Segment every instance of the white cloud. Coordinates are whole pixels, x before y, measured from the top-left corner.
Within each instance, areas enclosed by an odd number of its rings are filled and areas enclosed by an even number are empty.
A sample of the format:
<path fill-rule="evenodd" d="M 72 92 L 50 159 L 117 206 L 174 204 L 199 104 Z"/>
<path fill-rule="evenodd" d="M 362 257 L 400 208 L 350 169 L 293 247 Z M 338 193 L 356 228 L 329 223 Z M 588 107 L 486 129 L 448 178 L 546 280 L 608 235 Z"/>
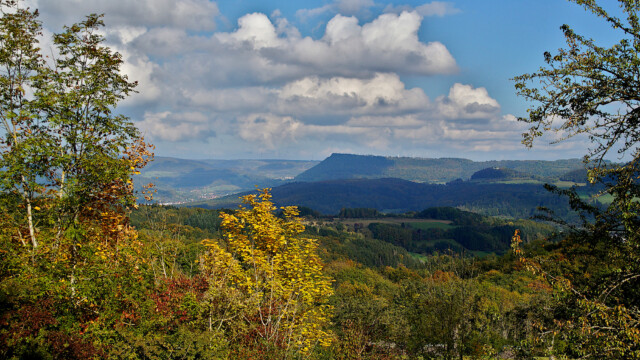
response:
<path fill-rule="evenodd" d="M 145 113 L 144 120 L 136 124 L 145 135 L 149 135 L 152 141 L 154 140 L 181 141 L 195 139 L 204 140 L 215 135 L 215 131 L 213 130 L 208 117 L 204 114 L 195 112 L 173 113 L 168 111 L 157 113 Z"/>
<path fill-rule="evenodd" d="M 263 145 L 270 149 L 272 149 L 281 142 L 295 140 L 296 134 L 302 124 L 298 121 L 288 116 L 282 117 L 271 114 L 252 114 L 238 118 L 238 135 L 245 141 L 257 143 L 257 145 Z"/>
<path fill-rule="evenodd" d="M 507 122 L 514 122 L 514 123 L 518 121 L 517 117 L 511 114 L 507 114 L 503 116 L 502 119 L 503 120 Z"/>
<path fill-rule="evenodd" d="M 426 17 L 429 16 L 437 16 L 442 17 L 447 15 L 455 14 L 461 12 L 451 2 L 447 2 L 433 1 L 434 2 L 427 3 L 420 6 L 416 7 L 416 11 L 421 15 Z"/>
<path fill-rule="evenodd" d="M 259 13 L 246 14 L 238 20 L 239 29 L 232 33 L 220 33 L 216 36 L 223 44 L 227 44 L 234 47 L 241 47 L 245 45 L 251 46 L 255 50 L 259 50 L 265 48 L 271 48 L 283 45 L 283 41 L 278 38 L 275 27 L 266 15 Z"/>
<path fill-rule="evenodd" d="M 440 113 L 444 116 L 451 119 L 484 119 L 496 116 L 500 110 L 500 106 L 496 100 L 490 97 L 486 89 L 482 87 L 478 88 L 471 87 L 473 86 L 456 83 L 451 88 L 448 95 L 437 98 L 436 100 Z"/>
<path fill-rule="evenodd" d="M 232 32 L 218 32 L 211 35 L 191 34 L 183 29 L 167 27 L 150 28 L 146 31 L 131 27 L 114 30 L 114 38 L 120 39 L 115 46 L 124 56 L 126 65 L 124 69 L 132 80 L 140 80 L 142 94 L 137 101 L 156 99 L 164 106 L 195 103 L 202 105 L 209 93 L 212 102 L 221 97 L 232 103 L 248 102 L 250 111 L 256 111 L 255 106 L 264 105 L 266 100 L 274 100 L 269 94 L 277 91 L 280 86 L 304 81 L 313 78 L 323 81 L 330 79 L 342 86 L 350 81 L 357 84 L 359 78 L 368 88 L 378 83 L 377 87 L 402 89 L 396 98 L 375 94 L 378 100 L 393 100 L 377 103 L 378 109 L 398 109 L 426 99 L 421 89 L 404 90 L 398 75 L 418 76 L 453 72 L 457 70 L 455 61 L 444 45 L 436 42 L 427 44 L 418 41 L 417 32 L 420 25 L 420 16 L 414 13 L 386 14 L 361 27 L 355 18 L 337 16 L 327 25 L 326 34 L 320 39 L 302 38 L 297 30 L 282 18 L 278 18 L 276 26 L 264 14 L 252 13 L 239 18 L 239 28 Z M 280 96 L 278 106 L 290 106 L 291 98 Z M 255 100 L 241 94 L 249 93 L 255 96 L 257 87 L 262 89 Z M 380 73 L 388 74 L 377 81 L 371 82 L 365 79 L 377 79 Z M 240 99 L 231 99 L 227 92 L 240 95 Z M 323 103 L 318 99 L 305 99 L 317 105 Z M 336 95 L 347 101 L 348 97 L 341 93 Z M 374 104 L 369 101 L 368 105 L 371 110 Z"/>
<path fill-rule="evenodd" d="M 155 79 L 154 74 L 158 72 L 160 67 L 143 54 L 133 54 L 127 49 L 120 51 L 125 61 L 120 70 L 128 76 L 129 80 L 139 82 L 136 89 L 137 93 L 126 99 L 123 104 L 128 105 L 147 104 L 159 100 L 165 92 L 163 88 L 164 84 L 160 83 Z"/>
<path fill-rule="evenodd" d="M 331 13 L 345 15 L 349 15 L 368 14 L 368 10 L 376 5 L 373 0 L 335 0 L 334 2 L 317 8 L 309 9 L 301 9 L 296 12 L 296 16 L 304 20 L 326 13 Z"/>
<path fill-rule="evenodd" d="M 405 12 L 401 14 L 384 14 L 360 27 L 356 18 L 337 15 L 327 24 L 324 36 L 318 40 L 289 35 L 279 36 L 276 26 L 263 14 L 248 14 L 238 20 L 238 29 L 230 33 L 216 33 L 215 37 L 221 44 L 219 51 L 223 51 L 237 61 L 215 65 L 234 67 L 235 64 L 241 64 L 244 72 L 252 74 L 254 79 L 261 81 L 275 81 L 288 80 L 304 74 L 308 75 L 335 76 L 366 76 L 378 72 L 390 72 L 419 75 L 445 74 L 457 72 L 456 62 L 445 46 L 438 42 L 422 43 L 417 34 L 423 17 L 414 12 Z M 241 70 L 236 67 L 227 70 L 237 72 Z"/>
<path fill-rule="evenodd" d="M 396 13 L 398 14 L 405 11 L 415 11 L 419 14 L 424 17 L 429 17 L 434 16 L 443 17 L 447 15 L 451 15 L 456 14 L 461 12 L 461 9 L 456 8 L 454 4 L 450 2 L 433 1 L 416 7 L 414 8 L 408 5 L 402 5 L 398 6 L 388 5 L 384 10 L 384 12 L 389 13 Z"/>
<path fill-rule="evenodd" d="M 429 105 L 429 99 L 420 88 L 407 89 L 396 74 L 379 74 L 370 79 L 362 79 L 338 77 L 327 79 L 321 79 L 317 77 L 307 77 L 284 86 L 280 92 L 278 98 L 278 111 L 310 116 L 320 112 L 326 114 L 370 114 L 401 113 L 420 110 Z"/>
<path fill-rule="evenodd" d="M 74 0 L 31 0 L 33 9 L 37 7 L 49 25 L 54 24 L 58 29 L 62 26 L 82 21 L 86 15 L 94 13 L 105 14 L 105 19 L 108 25 L 112 26 L 127 25 L 132 25 L 152 27 L 159 26 L 168 26 L 194 30 L 215 30 L 215 18 L 220 14 L 216 3 L 208 0 L 111 0 L 107 1 L 101 0 L 84 0 L 80 1 Z"/>
<path fill-rule="evenodd" d="M 115 0 L 111 3 L 89 0 L 75 7 L 71 6 L 72 0 L 53 2 L 38 0 L 46 17 L 72 23 L 67 19 L 87 11 L 108 11 L 106 34 L 110 46 L 121 53 L 125 61 L 122 70 L 133 80 L 138 80 L 140 93 L 124 101 L 122 109 L 130 112 L 141 130 L 153 141 L 171 145 L 172 150 L 184 145 L 183 149 L 197 148 L 210 154 L 274 154 L 287 158 L 286 149 L 301 157 L 331 148 L 373 153 L 392 151 L 403 154 L 407 149 L 473 149 L 483 152 L 493 140 L 504 147 L 519 146 L 522 127 L 511 114 L 501 115 L 499 102 L 490 96 L 485 88 L 455 83 L 445 95 L 430 100 L 422 88 L 405 86 L 407 80 L 420 81 L 429 76 L 455 73 L 458 69 L 454 58 L 443 43 L 421 41 L 418 34 L 424 16 L 443 16 L 458 11 L 450 3 L 432 2 L 407 11 L 398 8 L 362 23 L 354 16 L 335 15 L 326 25 L 324 33 L 317 37 L 303 36 L 298 29 L 276 10 L 269 16 L 259 13 L 246 14 L 238 19 L 237 28 L 227 32 L 213 31 L 216 17 L 220 16 L 216 4 L 205 0 L 170 0 L 127 2 Z M 372 0 L 341 0 L 312 11 L 359 14 L 376 6 Z M 180 7 L 182 12 L 171 13 L 170 7 Z M 62 8 L 72 8 L 67 15 Z"/>

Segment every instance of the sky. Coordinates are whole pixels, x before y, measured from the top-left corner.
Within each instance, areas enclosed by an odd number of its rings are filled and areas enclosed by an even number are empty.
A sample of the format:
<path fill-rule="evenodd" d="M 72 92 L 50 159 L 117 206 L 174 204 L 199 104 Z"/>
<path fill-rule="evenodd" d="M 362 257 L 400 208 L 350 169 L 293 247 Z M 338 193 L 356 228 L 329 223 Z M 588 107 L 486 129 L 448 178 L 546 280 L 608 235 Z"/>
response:
<path fill-rule="evenodd" d="M 567 23 L 580 33 L 606 43 L 615 41 L 615 34 L 604 22 L 565 0 L 470 0 L 459 1 L 367 0 L 217 0 L 28 0 L 28 6 L 38 9 L 47 34 L 61 31 L 62 26 L 82 21 L 86 14 L 103 12 L 105 43 L 124 57 L 123 72 L 139 83 L 138 92 L 121 103 L 117 111 L 130 117 L 148 140 L 156 146 L 155 155 L 195 159 L 283 159 L 322 160 L 333 152 L 433 158 L 458 157 L 479 160 L 502 159 L 557 159 L 583 157 L 587 144 L 581 138 L 552 145 L 550 136 L 537 142 L 530 151 L 520 143 L 527 125 L 515 119 L 526 114 L 527 102 L 516 96 L 512 77 L 537 70 L 543 63 L 543 53 L 564 46 L 560 25 Z"/>

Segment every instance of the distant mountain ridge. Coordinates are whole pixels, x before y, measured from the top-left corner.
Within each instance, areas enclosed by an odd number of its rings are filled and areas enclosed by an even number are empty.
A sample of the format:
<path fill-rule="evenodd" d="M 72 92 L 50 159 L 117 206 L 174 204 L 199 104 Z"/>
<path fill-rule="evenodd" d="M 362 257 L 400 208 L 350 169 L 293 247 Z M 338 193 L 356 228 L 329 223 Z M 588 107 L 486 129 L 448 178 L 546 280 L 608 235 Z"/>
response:
<path fill-rule="evenodd" d="M 431 183 L 445 183 L 459 178 L 467 180 L 475 173 L 483 169 L 492 168 L 510 169 L 520 173 L 541 178 L 557 178 L 571 171 L 583 169 L 584 165 L 581 159 L 568 159 L 551 161 L 537 160 L 508 160 L 475 162 L 471 160 L 458 158 L 425 158 L 391 157 L 334 153 L 320 163 L 296 176 L 294 180 L 308 182 L 345 179 L 376 178 L 395 178 L 418 182 Z"/>
<path fill-rule="evenodd" d="M 429 193 L 438 190 L 413 187 L 422 184 L 441 185 L 460 181 L 482 183 L 525 184 L 537 184 L 540 189 L 543 183 L 556 183 L 562 177 L 582 173 L 584 166 L 581 160 L 574 159 L 551 161 L 519 160 L 487 161 L 478 162 L 466 159 L 452 158 L 435 159 L 345 154 L 336 153 L 321 161 L 279 160 L 194 160 L 165 157 L 157 157 L 135 179 L 137 184 L 155 183 L 157 191 L 156 200 L 161 203 L 180 204 L 204 203 L 230 194 L 229 201 L 237 202 L 237 194 L 252 190 L 256 187 L 274 187 L 274 199 L 278 200 L 278 195 L 287 196 L 282 201 L 288 204 L 304 205 L 326 213 L 335 211 L 337 206 L 354 207 L 372 207 L 381 210 L 417 209 L 421 206 L 418 202 L 430 203 L 434 206 L 447 205 L 476 207 L 465 201 L 451 202 L 443 198 L 433 203 L 429 198 L 413 199 L 417 193 Z M 346 202 L 342 203 L 331 196 L 327 197 L 327 192 L 339 192 Z M 479 200 L 483 208 L 497 208 L 493 199 L 490 204 L 483 200 Z M 382 181 L 354 183 L 346 180 L 365 180 L 386 179 Z M 382 193 L 391 195 L 390 199 L 382 201 Z M 212 201 L 210 206 L 219 206 L 220 202 Z M 340 188 L 349 189 L 350 193 L 344 193 Z M 394 197 L 401 197 L 404 201 L 395 201 Z M 470 184 L 462 190 L 468 193 Z M 370 203 L 369 199 L 376 199 L 377 203 Z M 296 185 L 291 183 L 307 183 L 307 185 Z M 394 187 L 405 191 L 392 191 Z M 334 183 L 316 184 L 329 181 Z M 410 183 L 400 182 L 395 180 L 403 180 Z"/>
<path fill-rule="evenodd" d="M 155 157 L 154 161 L 150 162 L 135 179 L 137 184 L 154 183 L 158 192 L 156 198 L 159 202 L 169 202 L 173 203 L 191 201 L 236 193 L 260 187 L 271 187 L 280 185 L 292 180 L 295 176 L 319 163 L 318 161 L 293 160 L 200 160 L 182 159 L 167 157 Z"/>

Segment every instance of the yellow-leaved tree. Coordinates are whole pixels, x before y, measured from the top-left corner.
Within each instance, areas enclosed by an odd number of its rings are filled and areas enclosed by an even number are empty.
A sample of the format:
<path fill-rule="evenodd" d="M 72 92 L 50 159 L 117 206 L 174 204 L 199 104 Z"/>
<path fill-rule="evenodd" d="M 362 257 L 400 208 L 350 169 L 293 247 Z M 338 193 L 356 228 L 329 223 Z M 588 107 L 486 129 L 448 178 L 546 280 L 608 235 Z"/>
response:
<path fill-rule="evenodd" d="M 209 281 L 209 290 L 206 296 L 209 306 L 209 329 L 230 331 L 242 336 L 260 340 L 289 352 L 294 352 L 304 356 L 309 355 L 315 346 L 330 346 L 332 335 L 326 330 L 332 309 L 326 302 L 333 292 L 330 278 L 323 273 L 323 265 L 317 253 L 317 244 L 315 240 L 299 236 L 304 230 L 296 207 L 282 207 L 282 217 L 275 216 L 276 207 L 271 200 L 270 189 L 261 189 L 258 194 L 243 196 L 243 203 L 249 207 L 241 206 L 234 214 L 222 214 L 222 226 L 226 247 L 214 241 L 205 241 L 208 250 L 202 259 L 202 268 Z"/>

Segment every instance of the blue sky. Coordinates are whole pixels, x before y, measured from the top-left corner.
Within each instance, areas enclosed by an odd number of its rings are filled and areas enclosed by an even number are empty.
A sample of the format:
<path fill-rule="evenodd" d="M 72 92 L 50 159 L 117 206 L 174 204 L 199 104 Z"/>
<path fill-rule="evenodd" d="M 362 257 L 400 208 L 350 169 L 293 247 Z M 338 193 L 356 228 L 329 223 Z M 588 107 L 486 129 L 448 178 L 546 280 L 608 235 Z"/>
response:
<path fill-rule="evenodd" d="M 583 156 L 586 143 L 578 139 L 550 146 L 551 137 L 540 140 L 531 151 L 519 143 L 526 126 L 514 119 L 525 114 L 527 104 L 515 95 L 512 77 L 541 67 L 543 52 L 564 46 L 560 25 L 569 23 L 576 31 L 606 43 L 615 41 L 615 34 L 603 21 L 585 12 L 580 6 L 561 0 L 376 1 L 372 0 L 297 1 L 121 0 L 29 0 L 28 5 L 38 9 L 47 32 L 58 32 L 62 25 L 79 21 L 87 13 L 105 13 L 107 45 L 122 53 L 126 63 L 122 70 L 139 83 L 139 93 L 128 99 L 118 108 L 136 123 L 161 156 L 230 159 L 243 158 L 322 159 L 333 152 L 426 157 L 463 157 L 477 160 L 500 159 L 553 159 Z"/>

